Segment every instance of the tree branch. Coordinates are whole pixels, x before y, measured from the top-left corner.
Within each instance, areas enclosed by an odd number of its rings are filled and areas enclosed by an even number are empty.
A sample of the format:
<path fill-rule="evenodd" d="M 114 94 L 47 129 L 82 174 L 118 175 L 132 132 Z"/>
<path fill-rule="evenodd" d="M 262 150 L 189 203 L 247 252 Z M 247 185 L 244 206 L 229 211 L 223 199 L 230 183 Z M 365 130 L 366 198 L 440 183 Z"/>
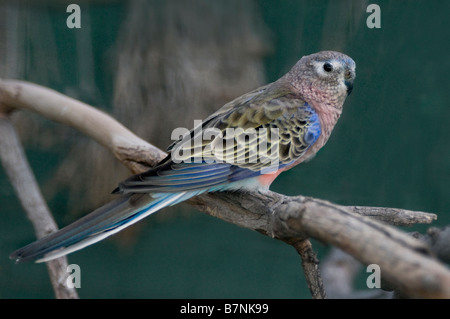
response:
<path fill-rule="evenodd" d="M 49 234 L 58 230 L 57 226 L 42 195 L 25 155 L 12 123 L 0 113 L 0 159 L 7 174 L 21 203 L 34 227 L 37 238 L 41 238 Z M 70 288 L 65 285 L 68 275 L 67 270 L 68 262 L 66 257 L 62 257 L 47 263 L 47 267 L 56 298 L 60 299 L 63 298 L 77 299 L 78 295 L 75 288 Z"/>
<path fill-rule="evenodd" d="M 417 224 L 428 224 L 437 219 L 437 215 L 423 212 L 406 210 L 402 209 L 382 207 L 353 206 L 343 206 L 356 213 L 360 215 L 370 217 L 387 223 L 391 225 L 398 226 L 411 226 Z"/>
<path fill-rule="evenodd" d="M 380 266 L 383 278 L 404 294 L 413 297 L 450 298 L 450 270 L 433 257 L 428 245 L 385 223 L 396 225 L 411 225 L 417 223 L 430 223 L 437 215 L 421 212 L 414 212 L 401 209 L 337 205 L 323 200 L 301 196 L 290 197 L 268 191 L 254 192 L 226 192 L 201 195 L 187 201 L 192 205 L 203 212 L 237 225 L 251 229 L 293 245 L 302 257 L 309 284 L 314 297 L 324 297 L 321 287 L 320 274 L 309 245 L 306 240 L 311 237 L 340 248 L 366 264 L 376 263 Z M 134 135 L 108 115 L 80 102 L 43 87 L 24 82 L 14 81 L 0 81 L 0 109 L 8 110 L 18 108 L 31 110 L 51 119 L 71 126 L 93 138 L 106 147 L 134 173 L 142 172 L 152 166 L 165 156 L 165 153 Z"/>
<path fill-rule="evenodd" d="M 322 278 L 319 267 L 319 261 L 315 252 L 313 251 L 311 241 L 307 240 L 295 240 L 290 243 L 297 251 L 301 257 L 302 261 L 302 266 L 304 271 L 307 284 L 313 299 L 326 299 L 326 293 L 323 285 Z"/>
<path fill-rule="evenodd" d="M 15 109 L 22 109 L 34 112 L 56 122 L 70 126 L 85 134 L 107 148 L 125 165 L 134 173 L 140 172 L 149 168 L 157 164 L 166 154 L 162 151 L 138 137 L 121 124 L 105 113 L 93 107 L 52 90 L 32 83 L 20 81 L 8 80 L 2 80 L 0 86 L 0 113 L 6 113 Z"/>

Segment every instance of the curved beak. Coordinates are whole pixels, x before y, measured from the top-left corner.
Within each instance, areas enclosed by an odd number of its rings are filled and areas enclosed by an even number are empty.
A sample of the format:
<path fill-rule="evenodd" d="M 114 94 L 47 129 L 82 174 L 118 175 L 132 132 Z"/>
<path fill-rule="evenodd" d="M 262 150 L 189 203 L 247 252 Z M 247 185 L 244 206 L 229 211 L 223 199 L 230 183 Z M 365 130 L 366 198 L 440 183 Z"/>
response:
<path fill-rule="evenodd" d="M 355 70 L 353 69 L 348 69 L 345 73 L 345 79 L 344 83 L 347 88 L 347 96 L 350 95 L 353 89 L 353 83 L 356 76 Z"/>
<path fill-rule="evenodd" d="M 345 80 L 345 82 L 344 82 L 347 88 L 347 95 L 348 97 L 351 93 L 353 89 L 353 80 Z"/>

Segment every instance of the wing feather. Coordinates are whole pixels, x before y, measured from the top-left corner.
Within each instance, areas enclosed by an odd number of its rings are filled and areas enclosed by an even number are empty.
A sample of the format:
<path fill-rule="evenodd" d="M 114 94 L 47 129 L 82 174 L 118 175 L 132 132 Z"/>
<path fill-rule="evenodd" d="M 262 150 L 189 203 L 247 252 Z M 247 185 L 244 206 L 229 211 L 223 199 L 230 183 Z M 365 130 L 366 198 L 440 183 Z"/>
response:
<path fill-rule="evenodd" d="M 320 124 L 316 113 L 313 108 L 300 98 L 292 95 L 288 89 L 279 88 L 273 83 L 246 94 L 227 104 L 169 147 L 170 156 L 158 166 L 145 173 L 134 176 L 121 183 L 117 191 L 122 193 L 141 192 L 166 192 L 195 190 L 221 186 L 243 179 L 260 175 L 263 168 L 274 167 L 281 168 L 291 164 L 303 155 L 320 135 Z M 204 139 L 202 135 L 207 130 L 214 130 L 214 139 Z"/>

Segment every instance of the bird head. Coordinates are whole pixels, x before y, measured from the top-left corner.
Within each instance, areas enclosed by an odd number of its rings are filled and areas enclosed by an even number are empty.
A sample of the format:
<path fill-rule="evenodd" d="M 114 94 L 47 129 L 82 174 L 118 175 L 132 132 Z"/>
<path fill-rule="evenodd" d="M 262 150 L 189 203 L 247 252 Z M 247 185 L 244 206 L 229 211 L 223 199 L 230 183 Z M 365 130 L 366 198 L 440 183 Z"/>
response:
<path fill-rule="evenodd" d="M 317 53 L 302 57 L 289 72 L 285 76 L 288 81 L 301 96 L 309 103 L 314 104 L 325 103 L 338 109 L 342 108 L 345 98 L 352 92 L 354 80 L 356 76 L 355 72 L 356 64 L 349 56 L 335 51 L 322 51 Z"/>

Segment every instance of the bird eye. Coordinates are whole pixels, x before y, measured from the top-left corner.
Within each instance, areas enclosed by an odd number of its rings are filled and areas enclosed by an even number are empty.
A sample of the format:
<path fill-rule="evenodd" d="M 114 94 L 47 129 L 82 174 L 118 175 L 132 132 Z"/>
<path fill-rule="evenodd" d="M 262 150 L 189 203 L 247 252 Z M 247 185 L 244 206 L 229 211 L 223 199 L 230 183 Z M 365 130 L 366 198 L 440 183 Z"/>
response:
<path fill-rule="evenodd" d="M 323 69 L 327 72 L 331 72 L 333 69 L 333 67 L 331 63 L 327 62 L 325 64 L 324 62 Z"/>

